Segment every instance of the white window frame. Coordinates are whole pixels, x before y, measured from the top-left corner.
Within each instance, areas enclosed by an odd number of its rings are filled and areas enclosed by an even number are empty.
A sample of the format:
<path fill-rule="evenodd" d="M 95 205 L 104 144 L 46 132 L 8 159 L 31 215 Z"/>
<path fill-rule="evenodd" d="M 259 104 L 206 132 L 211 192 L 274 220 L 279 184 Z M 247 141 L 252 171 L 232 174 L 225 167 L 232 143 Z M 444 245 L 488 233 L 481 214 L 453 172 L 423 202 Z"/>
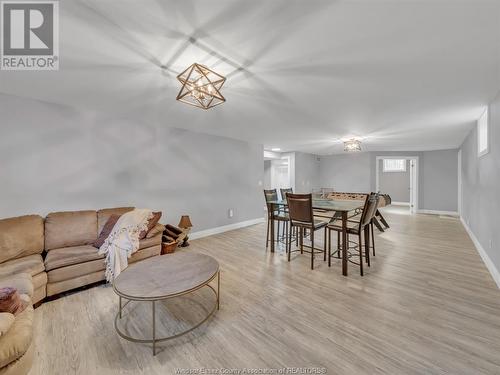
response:
<path fill-rule="evenodd" d="M 406 159 L 399 159 L 391 158 L 389 159 L 383 159 L 383 172 L 386 173 L 403 173 L 407 171 L 407 163 Z M 404 167 L 402 168 L 396 168 L 398 169 L 393 168 L 389 168 L 386 166 L 386 162 L 393 162 L 396 161 L 403 162 L 402 166 Z"/>
<path fill-rule="evenodd" d="M 481 157 L 489 153 L 489 115 L 488 106 L 483 113 L 477 121 L 477 137 L 478 157 Z M 481 149 L 482 144 L 481 140 L 484 133 L 485 135 L 485 148 Z"/>

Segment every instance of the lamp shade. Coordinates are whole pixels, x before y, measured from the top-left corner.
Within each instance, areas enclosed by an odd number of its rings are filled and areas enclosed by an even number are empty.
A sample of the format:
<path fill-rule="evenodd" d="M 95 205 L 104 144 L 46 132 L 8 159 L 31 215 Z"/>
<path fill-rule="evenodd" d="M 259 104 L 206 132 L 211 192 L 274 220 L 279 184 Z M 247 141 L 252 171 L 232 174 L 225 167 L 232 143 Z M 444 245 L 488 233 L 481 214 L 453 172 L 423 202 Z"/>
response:
<path fill-rule="evenodd" d="M 190 219 L 189 215 L 183 215 L 180 220 L 179 224 L 178 225 L 179 228 L 190 228 L 193 226 Z"/>

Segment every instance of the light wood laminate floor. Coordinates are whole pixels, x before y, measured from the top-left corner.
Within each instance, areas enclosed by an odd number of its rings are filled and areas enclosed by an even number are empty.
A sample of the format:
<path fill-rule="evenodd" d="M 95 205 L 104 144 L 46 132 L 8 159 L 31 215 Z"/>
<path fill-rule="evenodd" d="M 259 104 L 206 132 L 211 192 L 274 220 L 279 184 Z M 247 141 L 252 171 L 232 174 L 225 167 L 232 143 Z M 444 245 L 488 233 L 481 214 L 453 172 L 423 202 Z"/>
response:
<path fill-rule="evenodd" d="M 310 271 L 309 255 L 295 254 L 289 264 L 282 252 L 271 253 L 264 248 L 265 225 L 257 225 L 194 241 L 184 251 L 206 253 L 218 259 L 222 268 L 221 309 L 205 324 L 186 336 L 161 344 L 158 355 L 153 358 L 150 346 L 128 342 L 118 337 L 113 326 L 118 300 L 110 287 L 102 286 L 79 292 L 42 305 L 35 313 L 35 360 L 32 374 L 174 374 L 176 369 L 323 367 L 331 374 L 500 374 L 500 293 L 458 219 L 426 215 L 406 215 L 400 210 L 389 208 L 385 213 L 392 228 L 384 233 L 376 233 L 377 254 L 362 278 L 357 267 L 350 264 L 348 277 L 342 277 L 340 261 L 334 261 L 331 269 L 318 257 L 316 270 Z M 192 297 L 169 303 L 162 312 L 157 312 L 160 332 L 170 332 L 196 319 L 210 306 L 209 293 L 201 292 Z M 130 332 L 150 332 L 150 309 L 137 305 L 130 314 L 136 318 L 129 325 Z"/>

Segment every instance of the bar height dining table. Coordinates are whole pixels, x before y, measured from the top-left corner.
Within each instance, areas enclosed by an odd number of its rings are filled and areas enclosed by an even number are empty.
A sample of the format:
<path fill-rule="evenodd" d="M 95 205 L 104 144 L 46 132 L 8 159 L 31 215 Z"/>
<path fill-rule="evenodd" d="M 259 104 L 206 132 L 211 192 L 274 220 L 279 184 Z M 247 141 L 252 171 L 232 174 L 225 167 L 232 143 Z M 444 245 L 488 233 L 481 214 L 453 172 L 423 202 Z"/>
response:
<path fill-rule="evenodd" d="M 364 205 L 364 201 L 356 200 L 338 200 L 322 198 L 320 199 L 313 199 L 312 202 L 313 209 L 331 212 L 332 218 L 335 213 L 340 214 L 342 225 L 342 237 L 341 241 L 342 247 L 342 274 L 347 277 L 348 273 L 348 254 L 347 231 L 347 225 L 348 215 L 350 212 L 362 209 Z M 287 203 L 286 200 L 277 200 L 268 202 L 273 213 L 280 207 L 287 207 Z M 275 244 L 274 239 L 275 235 L 274 230 L 274 220 L 271 220 L 271 243 L 271 252 L 275 252 Z"/>

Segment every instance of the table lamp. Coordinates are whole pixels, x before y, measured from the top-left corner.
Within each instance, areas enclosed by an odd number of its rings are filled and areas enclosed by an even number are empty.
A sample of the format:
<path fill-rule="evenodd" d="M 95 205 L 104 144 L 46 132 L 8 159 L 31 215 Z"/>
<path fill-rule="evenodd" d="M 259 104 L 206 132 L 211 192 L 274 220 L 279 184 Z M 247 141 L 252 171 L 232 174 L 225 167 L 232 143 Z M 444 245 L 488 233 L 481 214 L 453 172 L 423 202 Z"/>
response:
<path fill-rule="evenodd" d="M 190 220 L 190 219 L 189 215 L 183 215 L 182 217 L 181 215 L 180 223 L 179 221 L 178 227 L 184 229 L 190 228 L 193 226 Z"/>
<path fill-rule="evenodd" d="M 184 247 L 185 247 L 189 246 L 188 239 L 189 239 L 187 235 L 192 227 L 193 226 L 190 219 L 189 215 L 182 215 L 178 225 L 179 228 L 182 228 L 186 235 L 181 245 L 179 246 Z"/>

